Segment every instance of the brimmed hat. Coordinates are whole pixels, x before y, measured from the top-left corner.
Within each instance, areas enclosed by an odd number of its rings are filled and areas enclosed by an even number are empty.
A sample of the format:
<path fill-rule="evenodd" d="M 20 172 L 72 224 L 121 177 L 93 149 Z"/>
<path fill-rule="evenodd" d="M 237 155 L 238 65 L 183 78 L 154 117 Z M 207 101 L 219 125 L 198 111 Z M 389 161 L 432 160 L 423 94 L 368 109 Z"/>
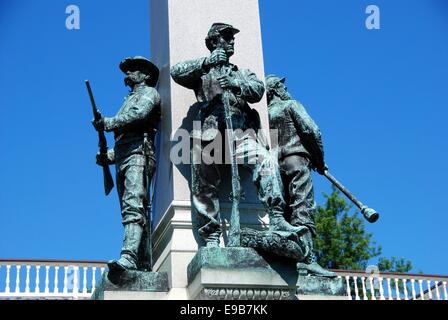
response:
<path fill-rule="evenodd" d="M 240 30 L 233 27 L 232 25 L 224 23 L 214 23 L 210 28 L 208 32 L 207 36 L 205 40 L 207 46 L 209 50 L 212 50 L 211 45 L 211 40 L 214 39 L 220 35 L 221 35 L 226 31 L 231 33 L 234 35 L 240 32 Z"/>
<path fill-rule="evenodd" d="M 286 78 L 284 77 L 279 77 L 275 75 L 268 75 L 266 78 L 266 86 L 267 90 L 269 90 L 274 89 L 279 82 L 284 84 L 286 80 Z"/>
<path fill-rule="evenodd" d="M 136 56 L 134 57 L 130 57 L 126 58 L 121 62 L 119 66 L 121 70 L 125 73 L 128 71 L 133 71 L 138 70 L 150 76 L 151 78 L 147 85 L 156 86 L 159 76 L 159 69 L 151 62 L 143 56 Z"/>

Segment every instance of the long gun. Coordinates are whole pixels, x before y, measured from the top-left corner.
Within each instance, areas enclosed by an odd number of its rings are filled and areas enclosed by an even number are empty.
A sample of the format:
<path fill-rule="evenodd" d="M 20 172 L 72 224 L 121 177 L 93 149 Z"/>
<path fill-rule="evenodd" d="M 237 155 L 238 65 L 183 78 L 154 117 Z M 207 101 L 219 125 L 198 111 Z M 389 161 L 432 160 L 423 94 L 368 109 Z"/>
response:
<path fill-rule="evenodd" d="M 347 189 L 334 177 L 327 170 L 325 171 L 324 172 L 324 176 L 334 185 L 350 199 L 361 211 L 366 220 L 372 223 L 376 222 L 379 218 L 379 213 L 372 209 L 366 206 L 362 203 Z"/>
<path fill-rule="evenodd" d="M 238 169 L 237 159 L 235 151 L 235 142 L 230 102 L 231 93 L 229 89 L 225 89 L 222 93 L 221 97 L 225 113 L 227 138 L 231 160 L 232 192 L 229 199 L 232 201 L 232 206 L 227 247 L 241 247 L 241 236 L 240 217 L 239 206 L 243 196 Z M 223 49 L 219 43 L 217 48 Z"/>
<path fill-rule="evenodd" d="M 228 90 L 224 90 L 222 97 L 222 101 L 224 106 L 226 122 L 226 128 L 229 150 L 231 157 L 232 190 L 230 197 L 232 204 L 232 208 L 230 222 L 228 241 L 228 247 L 241 247 L 241 235 L 240 220 L 239 205 L 242 198 L 242 194 L 237 161 L 235 150 L 234 132 L 230 108 L 230 93 Z"/>
<path fill-rule="evenodd" d="M 114 184 L 110 169 L 108 164 L 106 164 L 101 167 L 103 168 L 104 188 L 106 196 L 109 195 L 114 186 Z M 85 81 L 91 103 L 94 116 L 94 118 L 96 121 L 101 119 L 101 115 L 97 109 L 96 105 L 90 85 L 89 80 Z M 98 131 L 99 147 L 99 151 L 100 155 L 107 155 L 108 150 L 106 137 L 105 136 L 104 131 Z"/>
<path fill-rule="evenodd" d="M 228 89 L 223 90 L 216 79 L 216 75 L 223 75 L 222 70 L 223 65 L 212 68 L 215 70 L 214 75 L 210 73 L 202 79 L 203 81 L 203 90 L 207 101 L 212 101 L 219 96 L 224 107 L 226 126 L 226 138 L 231 158 L 232 191 L 230 198 L 232 202 L 232 209 L 231 214 L 227 247 L 239 247 L 241 243 L 241 234 L 240 221 L 239 206 L 240 202 L 243 197 L 238 169 L 237 159 L 235 151 L 235 142 L 230 102 L 231 93 Z"/>

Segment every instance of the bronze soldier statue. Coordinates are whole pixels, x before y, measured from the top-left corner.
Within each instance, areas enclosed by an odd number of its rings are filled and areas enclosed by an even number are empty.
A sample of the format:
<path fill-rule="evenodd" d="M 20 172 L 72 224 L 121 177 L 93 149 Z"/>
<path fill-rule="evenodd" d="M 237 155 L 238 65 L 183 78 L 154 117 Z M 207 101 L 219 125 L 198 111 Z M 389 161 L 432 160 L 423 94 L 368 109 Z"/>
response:
<path fill-rule="evenodd" d="M 158 80 L 159 70 L 153 63 L 141 56 L 127 58 L 120 63 L 120 68 L 126 75 L 124 81 L 131 90 L 116 116 L 110 118 L 102 116 L 92 122 L 97 131 L 115 132 L 115 146 L 105 154 L 98 153 L 96 162 L 101 166 L 115 164 L 116 168 L 116 184 L 121 207 L 122 221 L 125 231 L 121 257 L 108 263 L 109 270 L 151 270 L 151 263 L 150 259 L 151 249 L 149 245 L 150 233 L 149 208 L 150 204 L 149 193 L 149 186 L 155 170 L 155 151 L 154 140 L 157 128 L 161 115 L 161 99 L 155 88 Z"/>
<path fill-rule="evenodd" d="M 220 181 L 219 164 L 202 161 L 200 157 L 205 155 L 194 148 L 203 149 L 212 142 L 219 133 L 224 137 L 224 132 L 229 125 L 226 107 L 230 111 L 231 125 L 234 130 L 240 129 L 244 131 L 251 129 L 258 130 L 260 126 L 259 114 L 248 104 L 260 102 L 264 93 L 264 84 L 254 73 L 247 69 L 240 69 L 228 61 L 234 53 L 235 35 L 240 31 L 227 23 L 214 23 L 211 27 L 205 40 L 207 48 L 211 52 L 210 56 L 179 63 L 173 66 L 171 70 L 171 75 L 175 82 L 189 89 L 194 90 L 199 106 L 199 112 L 196 119 L 201 123 L 202 133 L 195 137 L 201 139 L 199 146 L 193 143 L 192 158 L 192 200 L 201 224 L 199 233 L 209 247 L 219 246 L 219 241 L 221 233 L 219 218 L 220 209 L 218 195 Z M 259 198 L 268 210 L 272 230 L 286 231 L 295 233 L 299 233 L 305 228 L 291 226 L 284 218 L 283 214 L 286 206 L 282 193 L 282 186 L 280 174 L 278 168 L 270 175 L 262 174 L 264 170 L 275 167 L 267 147 L 254 137 L 241 136 L 235 138 L 241 140 L 234 151 L 240 163 L 244 161 L 244 165 L 252 171 L 253 181 L 257 188 Z M 248 161 L 250 156 L 254 156 L 255 161 Z M 193 132 L 193 136 L 198 133 Z"/>
<path fill-rule="evenodd" d="M 301 242 L 305 244 L 305 260 L 298 263 L 298 269 L 313 275 L 329 277 L 336 277 L 335 273 L 326 270 L 317 264 L 313 246 L 313 238 L 316 234 L 316 228 L 314 219 L 316 207 L 314 199 L 313 183 L 311 173 L 313 169 L 322 175 L 327 169 L 324 159 L 324 152 L 320 130 L 301 104 L 290 96 L 285 85 L 285 79 L 272 75 L 266 78 L 269 117 L 271 130 L 278 130 L 278 146 L 276 146 L 280 169 L 291 216 L 289 222 L 294 226 L 303 226 L 307 227 L 307 232 L 301 236 Z"/>

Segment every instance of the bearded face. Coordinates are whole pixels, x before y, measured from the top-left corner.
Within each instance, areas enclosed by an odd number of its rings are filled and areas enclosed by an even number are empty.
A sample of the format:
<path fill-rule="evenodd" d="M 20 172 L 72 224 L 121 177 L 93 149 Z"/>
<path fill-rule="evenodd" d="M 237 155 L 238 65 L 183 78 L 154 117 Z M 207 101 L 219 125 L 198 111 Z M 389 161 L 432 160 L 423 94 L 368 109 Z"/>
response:
<path fill-rule="evenodd" d="M 292 98 L 292 97 L 288 92 L 286 87 L 285 86 L 281 86 L 283 87 L 279 90 L 277 90 L 277 93 L 282 100 L 291 100 Z"/>
<path fill-rule="evenodd" d="M 273 97 L 273 96 L 277 96 L 282 100 L 291 100 L 292 98 L 292 96 L 288 93 L 287 88 L 283 83 L 279 82 L 271 91 L 271 92 L 270 96 Z"/>
<path fill-rule="evenodd" d="M 138 70 L 134 71 L 128 71 L 124 80 L 125 84 L 126 85 L 132 88 L 136 85 L 140 84 L 144 82 L 148 79 L 148 76 L 140 71 Z"/>

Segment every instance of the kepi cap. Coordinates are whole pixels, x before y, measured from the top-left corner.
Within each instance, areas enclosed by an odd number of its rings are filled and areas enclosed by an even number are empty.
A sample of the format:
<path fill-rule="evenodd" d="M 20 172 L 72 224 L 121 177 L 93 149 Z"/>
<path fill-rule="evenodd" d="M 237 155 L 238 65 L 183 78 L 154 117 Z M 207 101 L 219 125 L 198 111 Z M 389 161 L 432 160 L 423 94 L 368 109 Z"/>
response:
<path fill-rule="evenodd" d="M 279 77 L 275 75 L 268 75 L 266 78 L 266 86 L 268 90 L 273 89 L 275 88 L 278 83 L 285 83 L 286 79 L 285 77 Z"/>

